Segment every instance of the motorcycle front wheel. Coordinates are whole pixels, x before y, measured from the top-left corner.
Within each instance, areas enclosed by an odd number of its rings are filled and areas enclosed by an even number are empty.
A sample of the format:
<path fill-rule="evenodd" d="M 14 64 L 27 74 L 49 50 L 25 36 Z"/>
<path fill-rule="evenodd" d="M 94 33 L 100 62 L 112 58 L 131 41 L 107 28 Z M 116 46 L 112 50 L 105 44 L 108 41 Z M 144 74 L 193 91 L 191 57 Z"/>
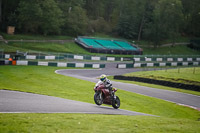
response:
<path fill-rule="evenodd" d="M 117 95 L 115 99 L 113 99 L 112 104 L 113 108 L 118 109 L 120 106 L 120 100 L 118 96 Z"/>
<path fill-rule="evenodd" d="M 94 96 L 94 100 L 97 105 L 101 105 L 103 102 L 101 95 L 101 93 L 95 93 Z"/>

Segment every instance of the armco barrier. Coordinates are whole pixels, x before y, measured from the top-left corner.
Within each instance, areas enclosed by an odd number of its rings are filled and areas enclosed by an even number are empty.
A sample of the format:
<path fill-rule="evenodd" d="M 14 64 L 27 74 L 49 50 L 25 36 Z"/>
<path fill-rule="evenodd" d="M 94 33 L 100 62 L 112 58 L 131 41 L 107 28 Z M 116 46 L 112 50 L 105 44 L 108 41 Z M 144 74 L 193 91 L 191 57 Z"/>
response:
<path fill-rule="evenodd" d="M 37 61 L 39 62 L 35 61 L 26 61 L 18 60 L 17 62 L 16 60 L 16 65 L 23 65 L 28 66 L 28 65 L 43 66 L 48 66 L 63 67 L 69 67 L 84 68 L 105 68 L 105 64 L 93 64 L 77 63 L 73 63 L 57 62 L 49 62 Z M 4 60 L 6 61 L 1 61 L 2 66 L 3 65 L 7 64 L 8 65 L 12 65 L 12 61 L 10 61 Z"/>
<path fill-rule="evenodd" d="M 199 91 L 200 93 L 200 86 L 196 85 L 186 84 L 182 83 L 178 83 L 169 81 L 159 80 L 152 79 L 140 77 L 131 77 L 118 75 L 113 77 L 115 78 L 113 79 L 124 80 L 135 81 L 147 83 L 161 85 L 171 87 L 184 89 L 189 90 Z"/>

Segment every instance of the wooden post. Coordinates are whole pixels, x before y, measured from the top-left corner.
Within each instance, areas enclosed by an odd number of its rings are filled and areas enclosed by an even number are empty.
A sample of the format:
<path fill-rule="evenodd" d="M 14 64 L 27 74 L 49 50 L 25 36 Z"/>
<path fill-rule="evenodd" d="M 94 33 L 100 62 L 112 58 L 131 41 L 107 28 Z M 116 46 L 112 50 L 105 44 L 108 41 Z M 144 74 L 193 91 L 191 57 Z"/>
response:
<path fill-rule="evenodd" d="M 194 75 L 195 73 L 195 68 L 197 67 L 194 67 L 193 72 Z"/>
<path fill-rule="evenodd" d="M 13 35 L 15 31 L 15 27 L 13 26 L 8 26 L 7 29 L 7 34 Z"/>
<path fill-rule="evenodd" d="M 178 73 L 180 73 L 180 66 L 178 69 Z"/>

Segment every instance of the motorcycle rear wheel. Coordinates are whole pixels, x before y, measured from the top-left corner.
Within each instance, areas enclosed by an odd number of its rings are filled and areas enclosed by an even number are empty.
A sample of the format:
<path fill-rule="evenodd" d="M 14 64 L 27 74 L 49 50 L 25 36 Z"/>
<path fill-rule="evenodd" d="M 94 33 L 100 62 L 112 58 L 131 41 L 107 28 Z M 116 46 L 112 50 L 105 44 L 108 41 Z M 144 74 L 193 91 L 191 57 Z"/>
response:
<path fill-rule="evenodd" d="M 101 97 L 101 93 L 95 93 L 94 96 L 94 100 L 97 105 L 102 105 L 103 101 Z"/>
<path fill-rule="evenodd" d="M 118 109 L 120 106 L 120 100 L 118 96 L 117 95 L 115 99 L 113 99 L 112 104 L 113 108 Z"/>

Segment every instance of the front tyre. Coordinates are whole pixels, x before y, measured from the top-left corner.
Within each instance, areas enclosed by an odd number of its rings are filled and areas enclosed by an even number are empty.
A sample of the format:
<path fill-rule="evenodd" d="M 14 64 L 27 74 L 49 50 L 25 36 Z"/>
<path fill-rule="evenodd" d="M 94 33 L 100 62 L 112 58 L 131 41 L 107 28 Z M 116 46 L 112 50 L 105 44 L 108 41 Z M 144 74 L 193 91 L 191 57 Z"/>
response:
<path fill-rule="evenodd" d="M 94 100 L 97 105 L 101 105 L 103 102 L 102 98 L 101 93 L 95 93 L 94 96 Z"/>
<path fill-rule="evenodd" d="M 118 96 L 117 95 L 115 99 L 113 99 L 112 104 L 113 108 L 118 109 L 120 106 L 120 100 Z"/>

